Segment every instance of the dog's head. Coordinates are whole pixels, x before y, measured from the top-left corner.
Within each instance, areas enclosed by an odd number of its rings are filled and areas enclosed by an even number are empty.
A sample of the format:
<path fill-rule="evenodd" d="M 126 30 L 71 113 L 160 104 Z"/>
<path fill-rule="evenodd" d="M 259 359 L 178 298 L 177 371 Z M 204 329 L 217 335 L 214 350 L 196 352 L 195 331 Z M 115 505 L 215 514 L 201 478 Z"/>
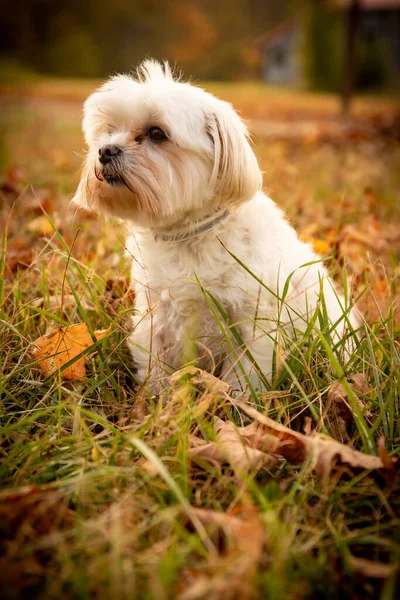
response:
<path fill-rule="evenodd" d="M 233 206 L 249 200 L 261 187 L 261 174 L 254 154 L 249 144 L 246 127 L 231 106 L 201 89 L 174 79 L 169 67 L 152 61 L 146 61 L 138 70 L 136 78 L 124 75 L 113 77 L 88 98 L 84 106 L 83 128 L 88 150 L 81 180 L 74 199 L 77 204 L 91 209 L 103 211 L 148 227 L 178 222 L 183 216 L 199 214 L 210 209 Z"/>

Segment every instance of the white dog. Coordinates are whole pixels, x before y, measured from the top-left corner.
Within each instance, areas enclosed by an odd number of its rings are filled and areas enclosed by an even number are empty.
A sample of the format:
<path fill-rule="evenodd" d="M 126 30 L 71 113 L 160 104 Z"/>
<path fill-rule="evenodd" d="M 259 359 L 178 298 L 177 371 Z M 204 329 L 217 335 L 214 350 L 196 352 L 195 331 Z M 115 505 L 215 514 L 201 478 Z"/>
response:
<path fill-rule="evenodd" d="M 89 149 L 81 181 L 74 199 L 79 205 L 111 214 L 129 222 L 133 234 L 127 245 L 133 258 L 132 283 L 136 292 L 136 311 L 130 343 L 141 381 L 150 381 L 155 391 L 167 375 L 197 354 L 197 364 L 235 382 L 260 387 L 267 382 L 273 371 L 276 344 L 284 336 L 305 330 L 323 295 L 323 313 L 328 315 L 331 325 L 331 339 L 337 341 L 345 336 L 347 324 L 357 322 L 354 313 L 345 312 L 344 299 L 336 291 L 320 261 L 309 245 L 301 242 L 276 205 L 261 192 L 262 177 L 256 158 L 250 146 L 246 127 L 231 106 L 199 88 L 175 79 L 167 65 L 148 60 L 139 67 L 136 77 L 116 75 L 89 97 L 84 106 L 83 128 Z"/>

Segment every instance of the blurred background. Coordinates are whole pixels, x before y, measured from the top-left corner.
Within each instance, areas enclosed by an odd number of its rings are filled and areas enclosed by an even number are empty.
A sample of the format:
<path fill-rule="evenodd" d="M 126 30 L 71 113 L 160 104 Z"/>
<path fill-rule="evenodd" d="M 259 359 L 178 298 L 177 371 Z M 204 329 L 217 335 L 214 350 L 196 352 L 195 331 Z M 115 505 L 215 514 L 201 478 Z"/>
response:
<path fill-rule="evenodd" d="M 0 0 L 0 220 L 9 225 L 9 273 L 11 278 L 24 270 L 25 281 L 36 278 L 47 240 L 59 244 L 44 212 L 50 216 L 66 242 L 72 244 L 78 223 L 82 231 L 74 244 L 74 255 L 106 277 L 115 277 L 115 269 L 127 274 L 122 260 L 124 234 L 101 223 L 95 215 L 82 216 L 74 223 L 67 208 L 77 185 L 85 149 L 80 125 L 83 100 L 111 73 L 131 71 L 146 56 L 168 60 L 182 70 L 183 75 L 225 100 L 230 101 L 248 125 L 264 178 L 264 188 L 285 211 L 303 238 L 313 243 L 317 252 L 329 258 L 338 278 L 345 261 L 358 289 L 367 281 L 388 309 L 399 279 L 400 241 L 400 0 L 115 0 L 106 3 L 95 0 Z M 45 257 L 52 293 L 61 287 L 58 257 L 51 253 Z M 371 302 L 371 310 L 377 312 L 376 303 Z"/>
<path fill-rule="evenodd" d="M 165 59 L 177 64 L 195 79 L 227 81 L 259 80 L 267 83 L 334 91 L 342 89 L 351 74 L 356 90 L 374 90 L 399 86 L 400 79 L 400 1 L 394 0 L 220 0 L 120 0 L 100 3 L 96 0 L 20 0 L 12 6 L 9 0 L 1 0 L 0 44 L 2 79 L 41 74 L 75 77 L 103 77 L 113 72 L 127 71 L 147 56 Z"/>

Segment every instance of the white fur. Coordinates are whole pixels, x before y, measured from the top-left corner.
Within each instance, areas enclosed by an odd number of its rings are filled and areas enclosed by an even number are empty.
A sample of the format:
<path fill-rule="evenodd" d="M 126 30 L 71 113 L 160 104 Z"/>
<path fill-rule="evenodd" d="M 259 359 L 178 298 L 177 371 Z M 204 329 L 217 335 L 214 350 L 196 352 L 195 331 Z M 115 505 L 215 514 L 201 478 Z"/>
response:
<path fill-rule="evenodd" d="M 234 381 L 239 357 L 253 384 L 260 385 L 259 375 L 230 332 L 224 337 L 211 308 L 222 318 L 208 292 L 220 303 L 254 359 L 267 379 L 271 373 L 275 340 L 279 331 L 305 330 L 307 321 L 317 306 L 322 288 L 330 321 L 334 325 L 343 315 L 344 300 L 336 291 L 321 263 L 302 266 L 318 260 L 310 246 L 301 242 L 276 205 L 261 192 L 262 176 L 248 139 L 246 127 L 231 106 L 201 89 L 174 79 L 168 66 L 148 61 L 140 67 L 136 78 L 122 75 L 112 78 L 85 102 L 83 126 L 89 150 L 81 182 L 74 200 L 79 204 L 107 212 L 127 220 L 134 232 L 126 245 L 133 258 L 132 284 L 136 292 L 134 325 L 130 345 L 137 364 L 139 379 L 159 383 L 170 370 L 180 367 L 190 354 L 190 339 L 196 349 L 200 366 L 210 369 L 222 362 L 221 375 Z M 112 186 L 101 180 L 105 172 L 98 161 L 98 150 L 105 144 L 117 144 L 123 152 L 112 172 L 122 176 L 126 185 Z M 211 229 L 183 241 L 163 241 L 157 234 L 170 234 L 191 229 L 207 215 L 227 208 L 230 212 L 228 218 Z M 154 126 L 161 127 L 168 135 L 168 141 L 155 143 L 145 134 Z M 344 335 L 346 318 L 336 326 L 336 339 Z M 286 281 L 290 281 L 284 301 L 276 298 L 282 297 Z M 230 253 L 236 256 L 256 277 L 252 276 Z M 349 318 L 356 324 L 356 317 L 352 313 Z"/>

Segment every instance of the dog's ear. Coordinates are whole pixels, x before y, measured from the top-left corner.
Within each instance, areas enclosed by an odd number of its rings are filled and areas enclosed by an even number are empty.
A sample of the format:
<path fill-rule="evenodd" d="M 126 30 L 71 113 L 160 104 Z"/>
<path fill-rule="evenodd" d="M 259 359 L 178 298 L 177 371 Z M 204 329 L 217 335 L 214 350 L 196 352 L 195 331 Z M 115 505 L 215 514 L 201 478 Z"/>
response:
<path fill-rule="evenodd" d="M 87 210 L 93 210 L 92 204 L 94 190 L 92 189 L 95 185 L 96 181 L 93 177 L 88 165 L 86 161 L 83 167 L 81 178 L 74 196 L 71 201 L 72 204 L 80 208 Z"/>
<path fill-rule="evenodd" d="M 76 191 L 74 196 L 71 201 L 72 204 L 79 207 L 80 208 L 87 209 L 89 208 L 87 199 L 86 190 L 86 182 L 84 177 L 82 177 L 78 185 L 78 187 Z"/>
<path fill-rule="evenodd" d="M 214 111 L 207 119 L 207 132 L 213 142 L 214 152 L 214 159 L 213 180 L 215 188 L 216 196 L 223 199 L 224 203 L 233 204 L 244 202 L 250 199 L 260 190 L 262 183 L 262 177 L 257 160 L 248 141 L 248 133 L 244 124 L 229 104 L 224 103 L 223 110 Z"/>

